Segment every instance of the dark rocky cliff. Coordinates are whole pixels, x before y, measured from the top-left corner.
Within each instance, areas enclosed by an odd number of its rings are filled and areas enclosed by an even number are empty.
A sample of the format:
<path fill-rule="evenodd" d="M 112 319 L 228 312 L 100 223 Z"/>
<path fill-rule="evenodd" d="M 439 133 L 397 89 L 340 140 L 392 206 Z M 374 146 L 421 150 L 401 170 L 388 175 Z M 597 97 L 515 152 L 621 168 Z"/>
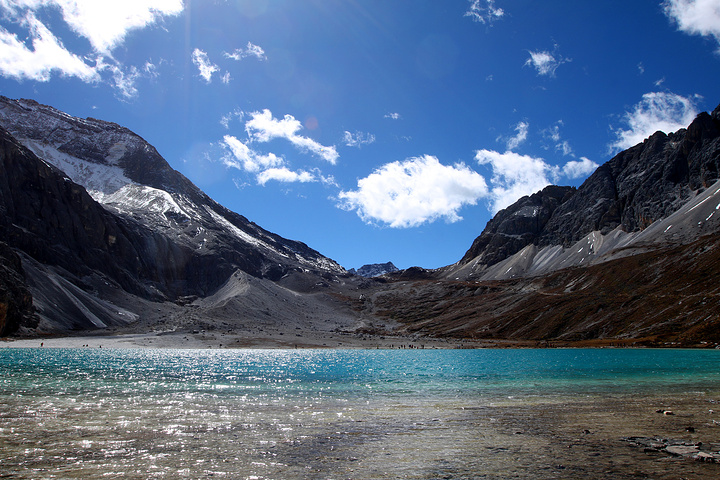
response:
<path fill-rule="evenodd" d="M 109 212 L 91 198 L 84 188 L 67 179 L 63 173 L 44 162 L 20 144 L 4 129 L 0 128 L 0 161 L 4 174 L 0 178 L 0 239 L 41 263 L 60 267 L 76 277 L 82 277 L 95 271 L 103 273 L 129 292 L 148 298 L 159 298 L 193 292 L 192 284 L 184 281 L 187 271 L 192 271 L 193 263 L 190 252 L 138 224 L 134 224 Z"/>
<path fill-rule="evenodd" d="M 718 171 L 720 164 L 720 106 L 711 114 L 701 113 L 688 128 L 667 135 L 659 131 L 640 144 L 618 154 L 599 168 L 578 188 L 550 186 L 521 200 L 495 215 L 459 263 L 435 271 L 405 270 L 390 277 L 387 283 L 364 295 L 363 311 L 399 321 L 412 334 L 446 337 L 530 341 L 525 345 L 545 345 L 549 342 L 582 342 L 587 345 L 720 346 L 720 218 L 720 187 Z"/>
<path fill-rule="evenodd" d="M 218 204 L 168 165 L 156 150 L 138 136 L 115 124 L 92 119 L 79 119 L 29 100 L 15 101 L 0 96 L 0 239 L 19 255 L 40 321 L 40 329 L 45 332 L 104 327 L 126 323 L 139 316 L 132 312 L 141 301 L 185 304 L 213 295 L 237 272 L 273 282 L 282 280 L 291 289 L 314 292 L 318 285 L 328 285 L 346 273 L 343 268 L 303 243 L 282 238 Z M 22 269 L 0 271 L 4 285 L 22 284 Z M 24 323 L 15 316 L 2 320 L 0 334 L 13 333 Z M 13 305 L 26 305 L 29 296 L 15 292 Z M 275 306 L 270 300 L 276 293 L 263 293 L 272 307 L 263 307 L 269 316 Z M 107 298 L 106 286 L 112 286 L 112 298 Z M 0 310 L 11 304 L 0 298 Z M 160 312 L 162 307 L 149 307 Z"/>
<path fill-rule="evenodd" d="M 488 267 L 508 258 L 529 245 L 541 247 L 556 245 L 568 247 L 594 231 L 606 234 L 617 228 L 625 232 L 641 231 L 655 221 L 666 217 L 676 211 L 694 195 L 718 181 L 720 164 L 720 105 L 712 114 L 701 113 L 688 128 L 668 135 L 662 132 L 656 133 L 642 143 L 620 153 L 599 168 L 578 188 L 552 186 L 528 197 L 524 197 L 495 216 L 459 262 L 465 264 L 472 261 Z"/>
<path fill-rule="evenodd" d="M 0 336 L 5 336 L 16 332 L 22 328 L 27 329 L 35 328 L 38 322 L 34 312 L 31 295 L 27 287 L 20 257 L 5 243 L 0 242 Z"/>

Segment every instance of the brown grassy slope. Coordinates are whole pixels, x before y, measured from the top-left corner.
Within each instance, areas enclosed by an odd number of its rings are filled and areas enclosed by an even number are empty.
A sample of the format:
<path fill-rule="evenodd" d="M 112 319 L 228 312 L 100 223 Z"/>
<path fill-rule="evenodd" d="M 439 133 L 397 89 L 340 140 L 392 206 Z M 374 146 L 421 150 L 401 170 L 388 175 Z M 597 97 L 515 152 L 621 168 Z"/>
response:
<path fill-rule="evenodd" d="M 403 330 L 427 335 L 487 339 L 583 341 L 598 339 L 637 339 L 649 344 L 671 342 L 687 345 L 704 343 L 720 344 L 720 234 L 713 234 L 688 245 L 669 247 L 584 268 L 571 268 L 540 277 L 499 281 L 468 282 L 428 280 L 407 281 L 392 283 L 365 296 L 363 310 L 376 316 L 395 319 L 403 324 Z"/>

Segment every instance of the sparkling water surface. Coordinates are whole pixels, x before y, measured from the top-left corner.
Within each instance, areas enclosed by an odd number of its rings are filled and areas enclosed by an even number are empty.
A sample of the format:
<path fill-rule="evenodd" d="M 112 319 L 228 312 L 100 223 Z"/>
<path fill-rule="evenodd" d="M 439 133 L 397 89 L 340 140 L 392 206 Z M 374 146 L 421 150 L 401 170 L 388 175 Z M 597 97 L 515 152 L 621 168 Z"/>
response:
<path fill-rule="evenodd" d="M 39 349 L 0 349 L 0 473 L 11 478 L 376 478 L 515 478 L 552 478 L 517 459 L 509 471 L 506 458 L 491 449 L 503 443 L 505 434 L 493 427 L 492 412 L 593 398 L 720 391 L 720 350 L 575 349 L 505 350 L 175 350 Z M 532 438 L 521 448 L 532 448 Z"/>

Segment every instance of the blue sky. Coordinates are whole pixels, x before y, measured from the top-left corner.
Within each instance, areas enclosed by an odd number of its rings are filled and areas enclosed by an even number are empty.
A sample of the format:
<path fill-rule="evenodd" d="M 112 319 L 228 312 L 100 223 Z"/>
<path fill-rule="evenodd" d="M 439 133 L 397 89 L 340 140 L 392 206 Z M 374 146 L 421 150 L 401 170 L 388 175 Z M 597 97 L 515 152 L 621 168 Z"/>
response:
<path fill-rule="evenodd" d="M 185 0 L 0 0 L 0 93 L 12 98 L 31 98 L 81 117 L 95 117 L 125 125 L 154 145 L 167 161 L 220 203 L 273 232 L 308 244 L 348 268 L 390 260 L 403 269 L 415 265 L 434 268 L 457 262 L 497 211 L 550 183 L 579 186 L 598 165 L 659 129 L 669 132 L 687 125 L 699 111 L 711 110 L 720 103 L 720 0 L 609 0 L 590 2 L 512 0 Z"/>

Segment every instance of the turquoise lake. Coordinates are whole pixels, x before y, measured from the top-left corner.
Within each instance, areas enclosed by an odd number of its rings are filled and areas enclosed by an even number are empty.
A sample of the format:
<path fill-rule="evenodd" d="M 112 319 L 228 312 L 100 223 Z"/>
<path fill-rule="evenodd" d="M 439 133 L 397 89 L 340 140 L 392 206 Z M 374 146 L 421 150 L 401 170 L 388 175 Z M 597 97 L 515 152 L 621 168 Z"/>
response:
<path fill-rule="evenodd" d="M 580 349 L 459 350 L 194 350 L 16 349 L 0 349 L 0 473 L 11 478 L 437 478 L 569 478 L 534 464 L 529 452 L 541 451 L 542 435 L 520 439 L 510 427 L 530 431 L 544 416 L 559 416 L 567 406 L 601 403 L 609 410 L 635 404 L 637 398 L 696 398 L 713 403 L 720 390 L 720 350 Z M 515 463 L 508 467 L 511 452 Z M 507 448 L 491 454 L 493 448 Z"/>

